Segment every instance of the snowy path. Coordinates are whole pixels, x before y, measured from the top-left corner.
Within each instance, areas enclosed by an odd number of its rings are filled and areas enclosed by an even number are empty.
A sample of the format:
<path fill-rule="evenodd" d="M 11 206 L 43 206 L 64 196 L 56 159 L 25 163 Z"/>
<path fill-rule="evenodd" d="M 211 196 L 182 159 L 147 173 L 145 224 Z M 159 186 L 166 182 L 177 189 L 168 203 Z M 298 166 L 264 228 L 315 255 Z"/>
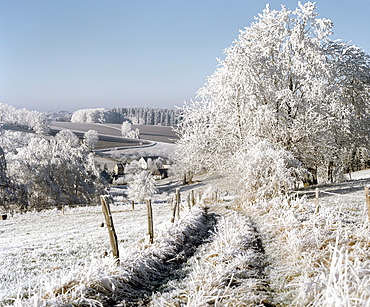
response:
<path fill-rule="evenodd" d="M 270 299 L 268 288 L 268 279 L 265 272 L 267 264 L 261 239 L 255 226 L 250 218 L 241 213 L 218 206 L 209 209 L 196 206 L 168 229 L 157 235 L 154 245 L 139 244 L 134 251 L 121 256 L 119 267 L 110 262 L 104 266 L 90 265 L 71 273 L 59 286 L 44 294 L 42 299 L 38 298 L 38 305 L 60 306 L 70 304 L 78 306 L 100 304 L 104 306 L 190 306 L 223 305 L 236 306 L 241 302 L 256 306 L 268 306 Z"/>
<path fill-rule="evenodd" d="M 268 279 L 266 272 L 267 263 L 264 249 L 259 232 L 251 219 L 242 213 L 226 209 L 222 206 L 216 206 L 211 209 L 218 217 L 218 222 L 215 231 L 207 242 L 199 247 L 193 257 L 189 258 L 184 268 L 186 275 L 183 279 L 170 281 L 165 287 L 165 292 L 153 294 L 150 306 L 271 306 L 272 296 L 269 290 Z"/>

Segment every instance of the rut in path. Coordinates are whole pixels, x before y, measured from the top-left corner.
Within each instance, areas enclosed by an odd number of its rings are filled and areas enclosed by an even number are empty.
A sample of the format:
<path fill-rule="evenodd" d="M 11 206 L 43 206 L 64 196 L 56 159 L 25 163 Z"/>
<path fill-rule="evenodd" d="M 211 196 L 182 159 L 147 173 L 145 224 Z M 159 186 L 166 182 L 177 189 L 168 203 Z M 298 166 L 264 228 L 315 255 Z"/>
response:
<path fill-rule="evenodd" d="M 217 227 L 209 242 L 200 246 L 195 254 L 187 263 L 184 269 L 188 272 L 185 278 L 176 282 L 171 281 L 167 287 L 168 292 L 157 293 L 153 297 L 149 306 L 274 306 L 273 299 L 273 292 L 269 287 L 267 270 L 268 264 L 260 234 L 252 219 L 242 213 L 229 210 L 218 208 L 217 213 L 219 215 Z"/>

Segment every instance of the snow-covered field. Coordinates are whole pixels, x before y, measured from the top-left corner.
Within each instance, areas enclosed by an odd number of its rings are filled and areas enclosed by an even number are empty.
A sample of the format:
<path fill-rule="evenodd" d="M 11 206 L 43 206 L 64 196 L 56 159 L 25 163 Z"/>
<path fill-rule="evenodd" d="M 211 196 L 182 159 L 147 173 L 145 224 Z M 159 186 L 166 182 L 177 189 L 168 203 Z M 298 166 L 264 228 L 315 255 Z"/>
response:
<path fill-rule="evenodd" d="M 33 293 L 44 287 L 43 283 L 64 275 L 66 271 L 90 262 L 100 260 L 110 249 L 108 233 L 106 227 L 101 227 L 104 217 L 100 205 L 95 206 L 72 208 L 66 207 L 63 214 L 61 210 L 51 210 L 39 212 L 29 212 L 22 214 L 16 214 L 6 220 L 0 221 L 0 274 L 0 302 L 10 302 L 18 296 L 27 297 L 29 292 Z M 123 252 L 140 241 L 145 241 L 147 234 L 147 216 L 145 204 L 137 204 L 134 211 L 130 205 L 119 205 L 111 206 L 112 213 L 119 242 L 119 249 Z M 163 224 L 170 223 L 171 213 L 170 206 L 162 202 L 153 203 L 154 226 L 156 231 Z"/>
<path fill-rule="evenodd" d="M 88 304 L 94 305 L 159 306 L 364 306 L 370 306 L 370 229 L 365 202 L 364 186 L 369 184 L 370 171 L 363 171 L 352 175 L 356 180 L 320 187 L 320 207 L 317 213 L 313 189 L 291 194 L 291 197 L 251 203 L 246 203 L 235 195 L 213 200 L 204 193 L 201 204 L 206 204 L 209 208 L 196 207 L 174 224 L 170 223 L 173 208 L 165 202 L 165 195 L 159 196 L 154 203 L 155 241 L 153 245 L 148 245 L 146 210 L 145 205 L 137 205 L 133 212 L 130 205 L 117 205 L 112 208 L 119 244 L 121 264 L 117 267 L 110 258 L 103 255 L 110 250 L 107 229 L 99 225 L 104 221 L 100 206 L 64 209 L 66 213 L 56 210 L 18 214 L 0 223 L 1 260 L 0 293 L 1 305 L 36 306 L 44 305 L 59 306 L 68 303 L 82 306 Z M 187 202 L 184 194 L 183 210 L 187 211 Z M 204 180 L 209 186 L 217 180 Z M 201 187 L 198 181 L 193 187 Z M 217 181 L 219 190 L 221 182 Z"/>

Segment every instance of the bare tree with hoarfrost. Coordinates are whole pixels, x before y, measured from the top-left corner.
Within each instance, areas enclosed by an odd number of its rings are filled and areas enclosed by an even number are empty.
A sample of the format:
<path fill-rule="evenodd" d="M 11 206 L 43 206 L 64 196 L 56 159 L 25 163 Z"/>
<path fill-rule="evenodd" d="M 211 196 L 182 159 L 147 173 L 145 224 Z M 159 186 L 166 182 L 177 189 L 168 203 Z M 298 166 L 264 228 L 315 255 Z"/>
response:
<path fill-rule="evenodd" d="M 99 139 L 98 132 L 95 130 L 88 130 L 84 135 L 84 142 L 85 144 L 91 152 L 94 149 Z"/>
<path fill-rule="evenodd" d="M 155 186 L 155 181 L 152 175 L 148 172 L 144 170 L 143 171 L 136 173 L 133 178 L 128 184 L 127 191 L 128 198 L 133 201 L 137 202 L 141 202 L 145 200 L 146 199 L 151 198 L 156 192 L 157 194 L 157 190 Z"/>
<path fill-rule="evenodd" d="M 369 139 L 369 120 L 368 116 L 370 99 L 369 82 L 370 65 L 369 56 L 360 49 L 330 40 L 333 25 L 330 20 L 317 17 L 314 3 L 308 2 L 304 4 L 298 3 L 298 8 L 292 11 L 283 6 L 280 10 L 272 10 L 267 6 L 250 27 L 242 30 L 232 46 L 225 50 L 226 58 L 220 61 L 220 65 L 209 78 L 205 86 L 198 91 L 197 100 L 185 105 L 183 109 L 183 120 L 176 129 L 180 137 L 178 153 L 188 170 L 198 170 L 204 167 L 211 170 L 220 170 L 226 172 L 234 167 L 233 161 L 237 160 L 240 154 L 248 151 L 257 144 L 265 140 L 274 147 L 292 153 L 293 157 L 301 162 L 314 173 L 319 166 L 326 166 L 335 158 L 339 164 L 348 153 L 347 148 L 360 144 Z M 240 175 L 243 178 L 243 169 L 239 169 Z"/>

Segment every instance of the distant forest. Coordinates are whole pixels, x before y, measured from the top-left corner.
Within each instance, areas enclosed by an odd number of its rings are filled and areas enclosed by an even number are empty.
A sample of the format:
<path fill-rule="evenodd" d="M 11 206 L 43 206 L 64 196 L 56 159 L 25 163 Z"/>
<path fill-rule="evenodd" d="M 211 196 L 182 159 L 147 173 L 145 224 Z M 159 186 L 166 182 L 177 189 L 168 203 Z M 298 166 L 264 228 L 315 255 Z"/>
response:
<path fill-rule="evenodd" d="M 177 125 L 180 113 L 179 110 L 173 109 L 161 108 L 139 107 L 125 107 L 121 108 L 114 108 L 110 110 L 116 113 L 121 114 L 125 117 L 131 120 L 132 124 L 154 125 L 173 126 Z"/>
<path fill-rule="evenodd" d="M 135 125 L 152 125 L 173 126 L 177 126 L 181 112 L 180 110 L 163 108 L 139 107 L 123 107 L 110 109 L 105 108 L 89 109 L 82 109 L 74 112 L 70 120 L 77 123 L 107 123 L 120 124 L 124 121 L 129 121 Z"/>

